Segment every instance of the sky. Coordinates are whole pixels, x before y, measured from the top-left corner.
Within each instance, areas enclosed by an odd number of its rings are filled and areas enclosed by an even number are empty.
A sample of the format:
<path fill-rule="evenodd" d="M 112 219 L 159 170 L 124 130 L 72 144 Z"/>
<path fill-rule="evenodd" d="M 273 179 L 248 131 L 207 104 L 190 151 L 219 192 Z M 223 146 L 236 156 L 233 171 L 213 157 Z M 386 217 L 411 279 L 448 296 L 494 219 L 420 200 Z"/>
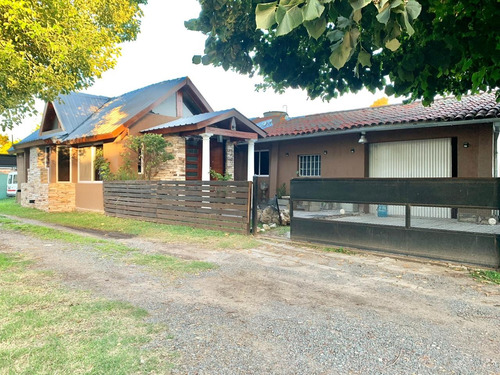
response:
<path fill-rule="evenodd" d="M 265 111 L 286 111 L 291 117 L 357 108 L 368 107 L 377 99 L 384 97 L 383 93 L 372 94 L 367 91 L 345 95 L 328 103 L 320 99 L 310 100 L 304 91 L 290 89 L 280 95 L 271 90 L 256 92 L 254 86 L 262 80 L 257 77 L 252 78 L 212 66 L 194 65 L 191 60 L 194 55 L 203 53 L 205 37 L 202 33 L 187 30 L 184 26 L 184 21 L 198 17 L 201 5 L 195 0 L 149 0 L 147 5 L 143 7 L 144 15 L 141 22 L 141 31 L 136 41 L 122 44 L 122 52 L 114 69 L 104 73 L 101 79 L 97 80 L 93 86 L 85 91 L 86 93 L 113 97 L 158 82 L 188 76 L 215 111 L 234 108 L 249 118 L 262 116 Z M 41 112 L 38 117 L 29 119 L 11 132 L 16 140 L 28 136 L 41 120 Z M 37 108 L 43 113 L 43 103 L 38 103 Z M 390 104 L 397 100 L 390 98 Z"/>

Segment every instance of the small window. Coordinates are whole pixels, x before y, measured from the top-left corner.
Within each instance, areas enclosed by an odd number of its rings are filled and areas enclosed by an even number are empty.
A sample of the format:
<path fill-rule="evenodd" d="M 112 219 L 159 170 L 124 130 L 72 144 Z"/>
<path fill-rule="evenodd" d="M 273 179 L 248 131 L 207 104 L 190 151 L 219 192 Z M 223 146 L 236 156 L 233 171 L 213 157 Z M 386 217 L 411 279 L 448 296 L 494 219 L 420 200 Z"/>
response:
<path fill-rule="evenodd" d="M 103 148 L 102 144 L 97 146 L 85 147 L 78 149 L 78 161 L 79 181 L 83 182 L 102 181 L 99 170 L 96 165 L 96 159 L 103 156 Z"/>
<path fill-rule="evenodd" d="M 321 155 L 299 155 L 298 164 L 299 162 L 299 168 L 298 172 L 300 177 L 317 177 L 321 176 Z"/>
<path fill-rule="evenodd" d="M 268 176 L 269 174 L 269 151 L 267 150 L 256 150 L 254 153 L 254 174 L 258 176 Z"/>
<path fill-rule="evenodd" d="M 57 147 L 57 171 L 58 169 L 57 178 L 58 182 L 70 182 L 70 160 L 71 162 L 70 151 L 71 149 L 67 147 Z"/>

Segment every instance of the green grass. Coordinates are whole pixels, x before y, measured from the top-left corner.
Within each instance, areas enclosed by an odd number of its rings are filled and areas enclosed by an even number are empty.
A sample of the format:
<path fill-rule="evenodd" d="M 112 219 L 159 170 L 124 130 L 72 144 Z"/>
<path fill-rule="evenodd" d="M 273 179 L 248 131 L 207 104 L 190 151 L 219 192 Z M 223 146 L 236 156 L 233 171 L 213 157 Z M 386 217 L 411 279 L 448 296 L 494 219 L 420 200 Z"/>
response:
<path fill-rule="evenodd" d="M 45 272 L 39 272 L 29 268 L 29 262 L 20 256 L 0 253 L 0 320 L 2 329 L 0 331 L 0 374 L 133 374 L 166 373 L 171 366 L 170 360 L 173 356 L 160 347 L 155 345 L 153 351 L 144 348 L 161 336 L 165 330 L 163 326 L 144 323 L 146 311 L 125 303 L 96 298 L 87 293 L 62 288 L 55 277 Z"/>
<path fill-rule="evenodd" d="M 352 251 L 345 249 L 342 247 L 326 247 L 322 248 L 322 251 L 329 252 L 339 253 L 344 254 L 354 254 Z"/>
<path fill-rule="evenodd" d="M 196 273 L 214 268 L 215 264 L 198 261 L 188 261 L 165 255 L 159 254 L 142 254 L 139 250 L 114 241 L 99 239 L 75 234 L 51 228 L 21 222 L 0 216 L 0 228 L 7 230 L 12 230 L 35 236 L 44 240 L 60 241 L 65 243 L 76 244 L 87 246 L 94 251 L 109 255 L 119 256 L 126 262 L 142 265 L 161 271 L 168 272 L 173 276 L 177 276 L 183 273 Z"/>
<path fill-rule="evenodd" d="M 147 238 L 154 238 L 160 241 L 170 243 L 188 243 L 197 244 L 201 243 L 209 248 L 222 249 L 230 248 L 235 249 L 248 249 L 260 245 L 250 236 L 226 233 L 222 231 L 205 230 L 182 226 L 167 225 L 137 220 L 119 218 L 107 216 L 99 213 L 83 212 L 50 213 L 30 208 L 22 207 L 12 199 L 0 200 L 0 214 L 10 215 L 78 228 L 100 231 L 119 233 Z"/>
<path fill-rule="evenodd" d="M 477 280 L 482 281 L 494 283 L 500 285 L 500 272 L 491 270 L 473 270 L 471 271 L 470 272 L 471 276 Z"/>

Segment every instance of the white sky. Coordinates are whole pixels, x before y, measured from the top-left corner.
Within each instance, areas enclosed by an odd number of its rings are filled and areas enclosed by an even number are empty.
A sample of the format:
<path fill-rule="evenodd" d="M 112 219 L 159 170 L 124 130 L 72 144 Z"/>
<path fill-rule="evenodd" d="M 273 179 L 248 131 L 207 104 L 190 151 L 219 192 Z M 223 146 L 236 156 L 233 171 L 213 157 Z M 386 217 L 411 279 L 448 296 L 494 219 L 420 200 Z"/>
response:
<path fill-rule="evenodd" d="M 187 30 L 184 26 L 184 21 L 197 17 L 200 11 L 200 4 L 195 0 L 149 0 L 144 9 L 141 31 L 136 41 L 123 44 L 122 53 L 115 68 L 107 72 L 86 92 L 94 95 L 116 96 L 154 83 L 185 76 L 189 77 L 215 111 L 231 108 L 235 108 L 249 118 L 262 116 L 263 112 L 274 110 L 286 110 L 291 117 L 370 106 L 377 99 L 384 97 L 383 92 L 373 95 L 367 91 L 357 94 L 345 95 L 328 103 L 319 99 L 313 100 L 308 99 L 306 93 L 300 90 L 287 90 L 282 96 L 270 90 L 256 93 L 254 85 L 260 81 L 259 77 L 250 78 L 221 68 L 192 64 L 192 56 L 203 52 L 205 38 L 203 34 Z M 30 134 L 36 125 L 40 122 L 40 117 L 27 121 L 12 131 L 14 138 L 21 139 Z M 43 103 L 38 108 L 43 111 Z M 398 101 L 391 98 L 390 103 Z"/>

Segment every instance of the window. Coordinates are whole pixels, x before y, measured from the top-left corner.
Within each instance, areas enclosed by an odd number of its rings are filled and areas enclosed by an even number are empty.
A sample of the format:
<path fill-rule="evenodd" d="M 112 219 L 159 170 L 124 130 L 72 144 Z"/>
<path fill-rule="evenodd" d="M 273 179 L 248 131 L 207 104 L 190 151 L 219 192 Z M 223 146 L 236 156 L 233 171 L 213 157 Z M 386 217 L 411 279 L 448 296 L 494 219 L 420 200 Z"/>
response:
<path fill-rule="evenodd" d="M 299 155 L 299 168 L 298 172 L 300 177 L 316 177 L 321 176 L 321 155 Z"/>
<path fill-rule="evenodd" d="M 102 181 L 99 171 L 96 167 L 96 163 L 95 162 L 97 157 L 102 156 L 103 146 L 99 144 L 99 146 L 84 147 L 78 149 L 78 176 L 79 181 L 83 182 Z"/>
<path fill-rule="evenodd" d="M 70 154 L 71 156 L 71 149 L 68 147 L 57 147 L 57 182 L 70 182 L 71 168 L 70 163 L 71 159 Z"/>
<path fill-rule="evenodd" d="M 46 148 L 45 146 L 45 168 L 49 168 L 50 166 L 50 156 L 51 148 L 47 146 Z"/>
<path fill-rule="evenodd" d="M 267 150 L 256 150 L 254 153 L 254 174 L 258 176 L 268 176 L 269 174 L 269 151 Z"/>

